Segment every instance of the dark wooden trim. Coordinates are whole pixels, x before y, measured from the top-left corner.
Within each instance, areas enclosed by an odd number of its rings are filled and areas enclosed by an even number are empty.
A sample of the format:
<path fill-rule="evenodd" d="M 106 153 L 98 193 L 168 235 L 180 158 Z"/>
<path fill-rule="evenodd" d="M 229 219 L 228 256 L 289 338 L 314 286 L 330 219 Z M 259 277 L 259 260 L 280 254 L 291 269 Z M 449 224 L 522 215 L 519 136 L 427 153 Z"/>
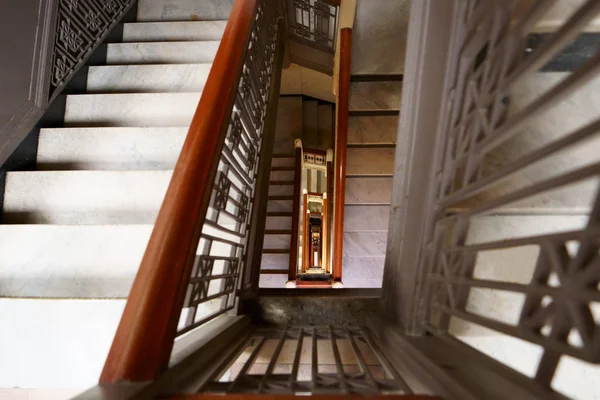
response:
<path fill-rule="evenodd" d="M 261 269 L 260 272 L 260 274 L 276 274 L 287 275 L 289 271 L 288 269 Z"/>
<path fill-rule="evenodd" d="M 291 217 L 293 216 L 293 212 L 267 212 L 267 217 Z"/>
<path fill-rule="evenodd" d="M 294 181 L 292 216 L 291 234 L 290 243 L 290 255 L 288 269 L 288 280 L 293 281 L 297 280 L 298 258 L 298 237 L 299 225 L 300 195 L 302 176 L 302 148 L 298 146 L 295 149 Z"/>
<path fill-rule="evenodd" d="M 326 270 L 332 273 L 332 262 L 331 264 L 333 249 L 332 237 L 333 227 L 333 201 L 334 197 L 333 193 L 334 185 L 334 181 L 333 162 L 328 160 L 326 164 L 327 172 L 327 196 L 326 200 L 327 210 L 326 216 L 327 226 L 326 235 L 327 243 L 326 266 Z"/>
<path fill-rule="evenodd" d="M 263 255 L 264 254 L 286 254 L 290 253 L 290 249 L 270 249 L 266 248 L 262 250 Z"/>
<path fill-rule="evenodd" d="M 298 396 L 292 395 L 281 395 L 259 394 L 231 394 L 221 395 L 198 394 L 194 395 L 182 395 L 170 397 L 167 400 L 218 400 L 222 399 L 227 400 L 296 400 Z M 439 397 L 423 395 L 371 395 L 367 398 L 375 400 L 441 400 Z M 366 396 L 356 395 L 311 395 L 310 400 L 326 400 L 349 399 L 364 399 Z"/>
<path fill-rule="evenodd" d="M 403 74 L 355 74 L 350 76 L 351 82 L 376 82 L 399 81 L 403 81 Z"/>
<path fill-rule="evenodd" d="M 340 60 L 338 94 L 337 127 L 337 131 L 335 149 L 335 186 L 336 192 L 334 200 L 334 226 L 333 261 L 332 276 L 334 281 L 342 281 L 343 244 L 346 170 L 346 155 L 348 136 L 348 129 L 350 80 L 351 62 L 352 28 L 343 28 L 340 33 Z"/>
<path fill-rule="evenodd" d="M 220 153 L 223 146 L 248 45 L 249 38 L 257 7 L 257 0 L 237 0 L 234 6 L 189 130 L 138 272 L 100 378 L 100 383 L 112 383 L 120 381 L 136 382 L 154 380 L 167 367 L 176 333 L 177 326 L 207 209 L 217 165 L 214 155 Z"/>
<path fill-rule="evenodd" d="M 342 288 L 333 290 L 329 289 L 322 290 L 314 289 L 297 289 L 293 290 L 293 296 L 296 297 L 308 296 L 313 297 L 334 297 L 357 298 L 381 298 L 381 288 L 363 288 L 359 289 L 347 288 Z M 290 297 L 290 289 L 278 288 L 265 288 L 263 289 L 259 289 L 258 296 L 263 297 Z"/>
<path fill-rule="evenodd" d="M 353 110 L 349 111 L 349 117 L 366 116 L 399 116 L 401 111 L 397 110 Z"/>
<path fill-rule="evenodd" d="M 302 214 L 303 212 L 302 221 L 303 221 L 302 226 L 302 272 L 305 272 L 308 267 L 309 249 L 309 244 L 310 238 L 308 229 L 309 223 L 309 217 L 308 219 L 306 211 L 308 208 L 308 194 L 304 192 L 303 199 L 303 207 Z"/>

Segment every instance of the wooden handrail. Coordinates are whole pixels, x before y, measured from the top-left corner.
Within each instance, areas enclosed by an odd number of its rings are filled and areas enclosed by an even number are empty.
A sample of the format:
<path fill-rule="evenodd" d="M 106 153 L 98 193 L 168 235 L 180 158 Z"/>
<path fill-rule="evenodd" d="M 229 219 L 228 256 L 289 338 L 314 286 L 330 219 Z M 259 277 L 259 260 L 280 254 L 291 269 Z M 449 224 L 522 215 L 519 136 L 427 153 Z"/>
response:
<path fill-rule="evenodd" d="M 298 244 L 299 222 L 300 199 L 302 176 L 302 145 L 300 140 L 297 140 L 295 144 L 295 156 L 294 179 L 292 214 L 292 219 L 290 245 L 290 253 L 288 279 L 290 281 L 296 281 L 298 268 Z"/>
<path fill-rule="evenodd" d="M 333 274 L 332 268 L 331 259 L 333 253 L 332 248 L 333 247 L 331 241 L 332 237 L 333 223 L 333 188 L 334 182 L 333 163 L 331 159 L 326 162 L 327 174 L 327 194 L 325 203 L 327 203 L 326 207 L 327 209 L 327 229 L 325 232 L 327 243 L 325 260 L 326 262 L 325 266 L 326 270 Z"/>
<path fill-rule="evenodd" d="M 349 95 L 350 87 L 351 52 L 352 36 L 352 28 L 345 28 L 341 30 L 340 41 L 340 56 L 339 79 L 337 111 L 337 129 L 335 149 L 335 187 L 336 193 L 334 197 L 334 237 L 333 260 L 333 280 L 339 283 L 342 279 L 343 245 L 344 223 L 345 191 L 346 161 L 348 126 Z"/>
<path fill-rule="evenodd" d="M 257 6 L 257 0 L 236 0 L 184 144 L 174 170 L 172 178 L 143 258 L 103 370 L 100 379 L 100 383 L 112 383 L 123 380 L 135 382 L 153 380 L 167 367 L 188 282 L 202 228 L 206 215 L 217 165 L 214 157 L 221 153 L 244 61 Z"/>

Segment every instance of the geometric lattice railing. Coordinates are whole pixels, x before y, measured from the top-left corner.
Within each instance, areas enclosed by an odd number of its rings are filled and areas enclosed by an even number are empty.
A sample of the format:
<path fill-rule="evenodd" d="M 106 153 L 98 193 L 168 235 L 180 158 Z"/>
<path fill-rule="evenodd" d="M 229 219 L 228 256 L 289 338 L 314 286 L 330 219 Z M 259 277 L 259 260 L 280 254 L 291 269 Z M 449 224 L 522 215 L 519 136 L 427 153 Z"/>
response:
<path fill-rule="evenodd" d="M 421 308 L 417 313 L 418 324 L 433 335 L 452 335 L 530 377 L 541 385 L 576 396 L 576 385 L 563 383 L 565 374 L 578 374 L 600 361 L 600 196 L 598 191 L 600 174 L 600 57 L 599 48 L 587 48 L 584 59 L 557 67 L 557 63 L 572 46 L 580 45 L 588 25 L 600 14 L 600 1 L 587 1 L 555 16 L 554 1 L 498 2 L 465 0 L 457 1 L 440 123 L 437 135 L 435 172 L 432 178 L 431 211 L 419 263 L 423 279 L 419 292 Z M 532 46 L 531 33 L 544 30 Z M 547 25 L 548 19 L 556 24 L 551 30 Z"/>

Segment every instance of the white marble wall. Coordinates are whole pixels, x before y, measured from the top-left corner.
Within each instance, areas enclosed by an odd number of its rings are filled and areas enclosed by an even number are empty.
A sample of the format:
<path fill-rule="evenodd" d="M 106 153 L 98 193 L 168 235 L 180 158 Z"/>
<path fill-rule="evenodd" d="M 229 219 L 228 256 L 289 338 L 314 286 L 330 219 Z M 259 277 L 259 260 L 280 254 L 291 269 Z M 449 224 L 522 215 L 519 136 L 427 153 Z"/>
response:
<path fill-rule="evenodd" d="M 407 38 L 408 21 L 410 4 L 410 0 L 358 0 L 353 35 L 352 58 L 352 74 L 399 74 L 403 72 Z"/>

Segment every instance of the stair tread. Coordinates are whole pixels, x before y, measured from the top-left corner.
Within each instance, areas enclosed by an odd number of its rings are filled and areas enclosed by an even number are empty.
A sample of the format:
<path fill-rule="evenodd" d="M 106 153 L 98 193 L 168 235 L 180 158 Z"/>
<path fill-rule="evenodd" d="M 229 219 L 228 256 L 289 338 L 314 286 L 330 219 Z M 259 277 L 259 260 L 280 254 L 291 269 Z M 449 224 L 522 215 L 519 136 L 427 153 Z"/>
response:
<path fill-rule="evenodd" d="M 6 180 L 3 223 L 93 224 L 105 223 L 122 224 L 153 223 L 156 217 L 172 175 L 170 170 L 155 171 L 28 171 L 7 173 Z"/>
<path fill-rule="evenodd" d="M 189 93 L 145 93 L 68 95 L 64 119 L 66 127 L 153 127 L 157 126 L 172 127 L 189 127 L 201 96 L 201 92 L 191 92 Z"/>
<path fill-rule="evenodd" d="M 188 131 L 188 127 L 95 127 L 93 128 L 45 128 L 40 131 L 37 158 L 38 170 L 164 170 L 173 169 Z"/>
<path fill-rule="evenodd" d="M 228 20 L 211 20 L 209 21 L 173 21 L 151 22 L 141 22 L 125 23 L 123 29 L 123 42 L 129 42 L 160 41 L 188 41 L 211 40 L 220 40 L 224 32 Z"/>
<path fill-rule="evenodd" d="M 17 297 L 80 298 L 92 297 L 97 298 L 125 298 L 128 294 L 153 228 L 152 224 L 132 225 L 33 225 L 0 225 L 0 250 L 3 255 L 0 263 L 3 279 L 3 296 Z"/>
<path fill-rule="evenodd" d="M 203 90 L 205 84 L 212 65 L 211 63 L 198 63 L 194 64 L 163 64 L 141 65 L 115 65 L 93 66 L 89 67 L 86 90 L 88 94 L 107 93 L 157 93 L 180 92 L 199 92 Z"/>
<path fill-rule="evenodd" d="M 27 365 L 27 373 L 23 374 L 23 367 L 2 368 L 2 382 L 12 382 L 11 386 L 47 388 L 55 387 L 62 388 L 74 387 L 82 389 L 96 382 L 105 362 L 125 305 L 125 300 L 60 300 L 38 299 L 15 299 L 1 298 L 0 303 L 0 315 L 2 315 L 2 341 L 0 341 L 0 353 L 7 357 L 6 361 L 18 356 L 20 365 Z M 34 397 L 48 398 L 41 393 Z M 2 383 L 3 388 L 9 386 Z"/>

